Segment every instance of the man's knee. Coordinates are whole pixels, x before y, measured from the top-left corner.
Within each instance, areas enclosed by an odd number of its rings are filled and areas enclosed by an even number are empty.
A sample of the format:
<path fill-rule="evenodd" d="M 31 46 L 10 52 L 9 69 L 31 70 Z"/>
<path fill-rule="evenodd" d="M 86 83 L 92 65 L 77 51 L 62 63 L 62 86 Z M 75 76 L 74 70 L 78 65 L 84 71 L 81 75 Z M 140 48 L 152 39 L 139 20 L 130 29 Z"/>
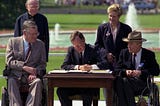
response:
<path fill-rule="evenodd" d="M 43 85 L 41 79 L 37 78 L 30 84 L 30 89 L 38 89 L 38 91 L 42 91 L 43 87 Z"/>
<path fill-rule="evenodd" d="M 8 78 L 8 89 L 11 89 L 13 86 L 14 88 L 19 86 L 19 85 L 16 79 L 14 78 Z"/>

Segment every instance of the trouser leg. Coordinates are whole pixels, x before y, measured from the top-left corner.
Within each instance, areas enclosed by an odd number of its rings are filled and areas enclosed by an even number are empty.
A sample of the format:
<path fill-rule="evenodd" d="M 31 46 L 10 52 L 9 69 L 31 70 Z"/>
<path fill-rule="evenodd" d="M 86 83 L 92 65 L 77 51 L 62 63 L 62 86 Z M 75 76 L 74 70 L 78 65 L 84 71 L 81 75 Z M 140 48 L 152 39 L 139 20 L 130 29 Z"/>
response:
<path fill-rule="evenodd" d="M 57 90 L 57 94 L 61 103 L 61 106 L 72 106 L 72 100 L 69 99 L 70 94 L 71 96 L 72 90 L 69 88 L 58 88 Z"/>
<path fill-rule="evenodd" d="M 20 85 L 20 83 L 17 79 L 13 78 L 9 78 L 8 81 L 8 86 L 9 100 L 9 106 L 22 106 L 22 103 L 19 89 Z"/>
<path fill-rule="evenodd" d="M 29 89 L 29 93 L 26 101 L 26 106 L 42 106 L 42 103 L 41 105 L 42 101 L 41 102 L 42 98 L 42 87 L 43 89 L 42 81 L 38 78 L 36 78 L 33 82 L 28 85 L 30 85 Z"/>
<path fill-rule="evenodd" d="M 132 78 L 127 78 L 117 77 L 115 83 L 115 90 L 117 94 L 118 98 L 118 106 L 136 106 L 135 99 L 135 95 L 137 92 L 141 93 L 141 91 L 145 88 L 146 84 L 145 82 L 139 79 L 134 78 L 130 77 Z"/>
<path fill-rule="evenodd" d="M 126 98 L 124 94 L 124 90 L 123 86 L 124 84 L 123 83 L 123 79 L 121 77 L 117 77 L 115 81 L 115 91 L 118 97 L 118 106 L 127 106 L 127 104 L 125 100 L 125 98 Z"/>
<path fill-rule="evenodd" d="M 82 95 L 83 101 L 83 106 L 91 106 L 92 102 L 92 96 L 86 95 Z"/>

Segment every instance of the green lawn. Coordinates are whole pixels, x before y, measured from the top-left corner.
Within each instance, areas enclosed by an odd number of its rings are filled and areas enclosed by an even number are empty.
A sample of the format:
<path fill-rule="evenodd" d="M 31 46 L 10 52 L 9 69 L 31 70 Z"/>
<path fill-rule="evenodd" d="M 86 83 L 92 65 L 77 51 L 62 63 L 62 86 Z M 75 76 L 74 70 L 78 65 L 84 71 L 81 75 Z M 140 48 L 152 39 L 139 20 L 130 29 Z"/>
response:
<path fill-rule="evenodd" d="M 97 29 L 98 25 L 102 23 L 104 21 L 108 22 L 108 16 L 105 14 L 45 14 L 45 16 L 46 16 L 48 20 L 50 30 L 51 29 L 53 29 L 55 24 L 58 23 L 60 24 L 61 28 L 61 30 L 65 30 L 78 29 L 76 30 L 81 29 Z M 152 15 L 154 14 L 148 15 L 148 14 L 146 15 L 139 15 L 137 16 L 137 20 L 139 24 L 140 27 L 143 28 L 160 28 L 160 22 L 159 20 L 160 14 L 158 14 Z M 125 22 L 126 15 L 124 15 L 120 18 L 121 22 Z"/>

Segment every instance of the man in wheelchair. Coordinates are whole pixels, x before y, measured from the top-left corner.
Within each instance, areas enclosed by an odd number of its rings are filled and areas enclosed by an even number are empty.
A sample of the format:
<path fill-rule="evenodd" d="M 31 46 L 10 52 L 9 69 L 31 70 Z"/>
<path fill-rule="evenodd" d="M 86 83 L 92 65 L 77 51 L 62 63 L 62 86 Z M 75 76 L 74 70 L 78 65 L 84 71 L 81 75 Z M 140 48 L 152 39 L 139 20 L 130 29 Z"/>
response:
<path fill-rule="evenodd" d="M 29 91 L 25 104 L 25 106 L 41 106 L 42 93 L 43 85 L 41 79 L 45 73 L 46 65 L 46 60 L 45 47 L 43 42 L 37 39 L 37 37 L 39 34 L 37 27 L 37 26 L 34 21 L 28 20 L 23 23 L 23 36 L 9 39 L 9 41 L 6 50 L 6 63 L 8 70 L 9 68 L 8 79 L 8 86 L 9 102 L 9 106 L 23 106 L 20 93 L 20 86 L 23 85 L 28 85 L 29 88 L 28 93 Z"/>
<path fill-rule="evenodd" d="M 144 48 L 142 48 L 142 42 L 146 41 L 146 39 L 143 39 L 141 33 L 142 32 L 134 31 L 130 33 L 129 33 L 127 38 L 123 38 L 123 41 L 128 43 L 128 48 L 121 51 L 118 62 L 115 69 L 115 73 L 117 76 L 115 82 L 115 93 L 117 94 L 118 100 L 118 106 L 136 106 L 135 99 L 135 95 L 138 91 L 140 95 L 141 93 L 147 86 L 147 80 L 148 76 L 152 75 L 153 76 L 158 76 L 159 74 L 159 66 L 157 62 L 156 63 L 155 55 L 153 52 Z"/>

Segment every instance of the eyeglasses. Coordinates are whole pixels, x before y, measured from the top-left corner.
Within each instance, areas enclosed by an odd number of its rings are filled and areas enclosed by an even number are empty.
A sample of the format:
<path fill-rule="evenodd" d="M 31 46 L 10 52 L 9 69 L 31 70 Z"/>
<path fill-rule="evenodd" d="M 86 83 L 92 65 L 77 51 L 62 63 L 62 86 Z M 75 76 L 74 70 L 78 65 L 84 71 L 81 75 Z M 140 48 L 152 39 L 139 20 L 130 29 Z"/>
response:
<path fill-rule="evenodd" d="M 39 5 L 36 5 L 28 4 L 28 7 L 32 9 L 39 9 Z"/>
<path fill-rule="evenodd" d="M 30 35 L 33 36 L 39 36 L 39 32 L 35 33 L 26 32 Z"/>

